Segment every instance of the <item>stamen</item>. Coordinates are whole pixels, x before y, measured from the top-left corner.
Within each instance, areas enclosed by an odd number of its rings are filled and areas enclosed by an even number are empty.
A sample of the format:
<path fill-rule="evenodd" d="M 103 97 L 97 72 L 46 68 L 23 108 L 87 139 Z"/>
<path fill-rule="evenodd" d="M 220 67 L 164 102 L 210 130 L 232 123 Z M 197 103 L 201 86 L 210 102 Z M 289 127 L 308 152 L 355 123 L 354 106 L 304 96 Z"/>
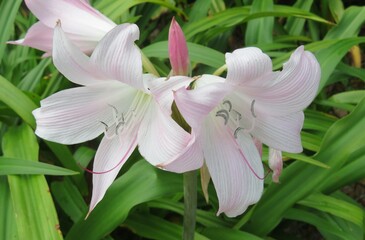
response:
<path fill-rule="evenodd" d="M 236 140 L 238 137 L 237 135 L 240 130 L 244 130 L 244 128 L 240 127 L 236 128 L 236 130 L 234 132 L 234 136 Z"/>
<path fill-rule="evenodd" d="M 239 151 L 244 160 L 244 161 L 247 165 L 250 170 L 254 175 L 254 176 L 260 180 L 264 180 L 268 175 L 271 172 L 266 173 L 263 177 L 260 177 L 255 171 L 251 165 L 245 157 L 242 152 L 241 148 L 239 148 Z"/>
<path fill-rule="evenodd" d="M 235 109 L 231 110 L 235 113 L 236 113 L 237 116 L 236 121 L 239 122 L 242 118 L 242 114 L 235 110 Z"/>
<path fill-rule="evenodd" d="M 224 104 L 222 105 L 227 104 L 229 109 L 228 110 L 230 113 L 232 109 L 232 103 L 228 100 L 226 100 L 222 103 Z"/>
<path fill-rule="evenodd" d="M 107 132 L 109 128 L 109 127 L 105 122 L 101 121 L 98 121 L 105 126 L 105 132 Z"/>
<path fill-rule="evenodd" d="M 253 117 L 256 118 L 256 115 L 254 110 L 255 98 L 251 103 L 251 112 Z"/>
<path fill-rule="evenodd" d="M 225 125 L 227 125 L 229 117 L 229 114 L 227 110 L 223 109 L 221 110 L 219 110 L 216 114 L 216 116 L 218 116 L 222 117 L 225 121 Z"/>
<path fill-rule="evenodd" d="M 119 128 L 122 126 L 124 126 L 124 122 L 119 122 L 116 126 L 115 133 L 117 136 L 119 132 Z"/>

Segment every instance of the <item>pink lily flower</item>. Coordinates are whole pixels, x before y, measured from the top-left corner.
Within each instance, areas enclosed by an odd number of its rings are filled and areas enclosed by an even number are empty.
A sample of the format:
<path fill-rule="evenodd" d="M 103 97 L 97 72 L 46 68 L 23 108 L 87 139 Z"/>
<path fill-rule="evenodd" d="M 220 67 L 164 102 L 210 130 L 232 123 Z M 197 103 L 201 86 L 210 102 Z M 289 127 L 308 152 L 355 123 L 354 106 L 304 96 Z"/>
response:
<path fill-rule="evenodd" d="M 182 154 L 189 155 L 190 134 L 186 133 L 171 117 L 171 105 L 173 101 L 173 90 L 186 86 L 190 83 L 191 79 L 187 77 L 171 77 L 167 82 L 165 78 L 158 78 L 149 74 L 142 74 L 142 63 L 140 51 L 133 42 L 139 38 L 139 31 L 137 26 L 133 24 L 123 24 L 116 27 L 101 40 L 90 57 L 86 55 L 69 40 L 59 25 L 55 27 L 53 39 L 53 61 L 58 70 L 71 81 L 82 86 L 61 91 L 41 101 L 41 107 L 33 111 L 37 124 L 36 134 L 44 139 L 65 144 L 75 144 L 87 141 L 95 138 L 104 132 L 104 136 L 96 153 L 93 169 L 93 187 L 90 212 L 102 198 L 123 165 L 138 144 L 140 153 L 153 165 L 158 165 L 166 161 L 171 162 Z M 180 171 L 187 171 L 198 168 L 197 163 L 187 157 Z"/>
<path fill-rule="evenodd" d="M 98 43 L 104 36 L 109 31 L 116 26 L 116 24 L 91 6 L 87 0 L 25 0 L 26 5 L 30 10 L 39 20 L 39 22 L 35 23 L 27 32 L 24 39 L 20 39 L 15 41 L 9 41 L 8 43 L 27 46 L 38 49 L 45 52 L 45 56 L 50 56 L 52 52 L 52 45 L 53 29 L 59 19 L 62 22 L 62 26 L 68 38 L 72 40 L 76 46 L 89 55 Z"/>
<path fill-rule="evenodd" d="M 172 75 L 180 75 L 187 76 L 190 71 L 190 63 L 187 45 L 184 34 L 181 28 L 174 18 L 173 18 L 169 29 L 168 46 L 170 63 L 172 68 Z"/>
<path fill-rule="evenodd" d="M 281 151 L 297 153 L 302 151 L 300 133 L 304 118 L 303 109 L 307 107 L 315 97 L 320 78 L 320 67 L 314 55 L 300 47 L 292 54 L 288 62 L 284 64 L 282 71 L 273 72 L 271 59 L 258 48 L 251 47 L 237 50 L 226 54 L 226 62 L 228 71 L 226 79 L 211 75 L 203 75 L 195 83 L 195 87 L 192 91 L 182 87 L 175 92 L 175 101 L 181 113 L 192 129 L 192 134 L 197 139 L 192 146 L 197 160 L 202 165 L 204 159 L 209 171 L 219 199 L 219 209 L 217 215 L 223 212 L 230 217 L 234 217 L 244 212 L 248 206 L 255 203 L 260 199 L 263 189 L 264 170 L 261 160 L 260 148 L 261 142 L 274 149 L 275 153 L 270 158 L 269 165 L 274 172 L 274 180 L 278 180 L 282 168 Z M 168 170 L 173 170 L 180 167 L 180 160 L 160 165 Z"/>

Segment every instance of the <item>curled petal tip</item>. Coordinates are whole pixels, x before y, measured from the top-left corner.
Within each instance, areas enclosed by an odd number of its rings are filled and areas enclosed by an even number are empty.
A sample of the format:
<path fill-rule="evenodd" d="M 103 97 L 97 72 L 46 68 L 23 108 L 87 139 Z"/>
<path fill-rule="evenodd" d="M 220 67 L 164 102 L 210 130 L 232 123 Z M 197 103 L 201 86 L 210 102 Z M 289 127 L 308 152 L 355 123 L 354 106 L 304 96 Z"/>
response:
<path fill-rule="evenodd" d="M 189 71 L 189 66 L 190 62 L 188 54 L 188 50 L 187 45 L 184 34 L 181 28 L 174 18 L 173 18 L 170 25 L 168 41 L 168 45 L 170 62 L 172 67 L 173 75 L 188 75 Z"/>

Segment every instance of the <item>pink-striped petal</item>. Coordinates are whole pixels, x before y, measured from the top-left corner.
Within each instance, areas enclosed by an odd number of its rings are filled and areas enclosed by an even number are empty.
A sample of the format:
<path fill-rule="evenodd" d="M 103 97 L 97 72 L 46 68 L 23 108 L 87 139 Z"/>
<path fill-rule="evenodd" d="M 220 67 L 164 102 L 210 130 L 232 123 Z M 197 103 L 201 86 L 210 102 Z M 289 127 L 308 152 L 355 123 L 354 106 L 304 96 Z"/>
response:
<path fill-rule="evenodd" d="M 193 90 L 188 90 L 184 88 L 178 89 L 174 94 L 175 101 L 178 108 L 180 112 L 184 118 L 191 127 L 196 130 L 200 129 L 200 127 L 205 118 L 223 99 L 231 90 L 230 86 L 221 82 L 215 82 L 214 79 L 219 78 L 211 75 L 203 75 L 202 77 L 202 81 L 207 81 L 211 78 L 212 83 L 199 87 Z M 199 78 L 197 85 L 201 80 Z"/>
<path fill-rule="evenodd" d="M 95 49 L 90 60 L 100 67 L 106 76 L 115 79 L 142 90 L 145 90 L 142 74 L 142 62 L 140 50 L 135 44 L 134 41 L 138 40 L 139 36 L 139 30 L 137 26 L 138 25 L 125 23 L 117 26 L 103 38 Z"/>
<path fill-rule="evenodd" d="M 25 39 L 21 39 L 14 41 L 10 41 L 6 43 L 13 44 L 27 46 L 38 49 L 47 53 L 50 55 L 52 50 L 53 29 L 45 25 L 41 22 L 37 22 L 28 30 L 24 38 Z"/>
<path fill-rule="evenodd" d="M 219 199 L 219 209 L 218 214 L 223 212 L 230 217 L 234 217 L 244 212 L 248 206 L 255 203 L 260 199 L 263 189 L 263 182 L 259 177 L 263 177 L 263 169 L 259 154 L 251 138 L 247 135 L 240 138 L 239 142 L 236 141 L 231 131 L 223 123 L 212 116 L 205 121 L 203 146 L 205 159 Z"/>
<path fill-rule="evenodd" d="M 189 150 L 192 140 L 190 134 L 184 130 L 166 113 L 161 110 L 157 103 L 153 101 L 149 107 L 147 112 L 144 117 L 138 133 L 138 137 L 139 151 L 145 158 L 149 162 L 153 165 L 162 167 L 163 164 L 172 162 L 176 159 L 183 153 Z M 177 173 L 199 168 L 195 162 L 189 161 L 179 169 L 176 169 Z"/>
<path fill-rule="evenodd" d="M 95 84 L 91 86 L 68 89 L 57 93 L 41 101 L 41 107 L 33 111 L 37 124 L 36 134 L 44 139 L 65 144 L 74 144 L 84 142 L 93 139 L 102 133 L 105 129 L 104 123 L 110 126 L 114 123 L 113 110 L 113 106 L 117 108 L 119 112 L 125 112 L 130 106 L 137 91 L 121 83 L 117 82 L 114 83 L 106 82 L 101 84 Z M 122 107 L 120 103 L 123 103 Z"/>
<path fill-rule="evenodd" d="M 135 148 L 137 144 L 136 128 L 130 125 L 131 129 L 125 132 L 121 132 L 120 135 L 110 139 L 104 137 L 101 142 L 96 154 L 94 162 L 93 170 L 95 173 L 93 176 L 93 185 L 92 196 L 88 215 L 94 209 L 97 204 L 101 201 L 110 185 L 112 184 L 118 173 L 125 162 L 130 156 Z"/>
<path fill-rule="evenodd" d="M 269 116 L 265 118 L 255 118 L 254 129 L 251 133 L 253 135 L 266 145 L 281 151 L 296 153 L 302 152 L 303 148 L 302 147 L 300 135 L 304 120 L 304 116 L 303 112 L 297 112 L 299 113 L 289 114 L 291 115 L 275 117 L 277 116 Z"/>
<path fill-rule="evenodd" d="M 104 76 L 95 64 L 96 63 L 91 62 L 89 57 L 87 56 L 76 46 L 68 39 L 61 27 L 61 22 L 54 28 L 53 49 L 53 60 L 55 65 L 60 72 L 71 81 L 77 84 L 84 85 L 88 85 L 98 83 L 102 80 L 106 80 L 106 76 Z"/>
<path fill-rule="evenodd" d="M 170 114 L 171 114 L 171 106 L 174 99 L 173 92 L 183 87 L 187 87 L 193 79 L 188 77 L 182 76 L 173 76 L 167 79 L 165 78 L 158 78 L 150 74 L 144 74 L 144 80 L 145 84 L 155 98 L 162 110 Z"/>
<path fill-rule="evenodd" d="M 227 75 L 227 82 L 236 85 L 243 85 L 247 82 L 256 80 L 272 73 L 272 64 L 271 59 L 258 48 L 254 47 L 248 47 L 246 48 L 238 49 L 230 53 L 226 53 Z"/>
<path fill-rule="evenodd" d="M 301 111 L 309 105 L 316 95 L 320 78 L 320 67 L 318 62 L 312 53 L 305 51 L 303 47 L 299 47 L 291 56 L 288 62 L 284 64 L 283 70 L 275 74 L 273 78 L 265 78 L 265 77 L 256 80 L 257 83 L 252 82 L 244 87 L 239 88 L 239 91 L 248 98 L 255 101 L 255 108 L 257 115 L 273 115 L 277 116 L 284 115 Z"/>
<path fill-rule="evenodd" d="M 83 1 L 71 0 L 25 0 L 28 7 L 32 12 L 42 23 L 53 29 L 59 19 L 62 22 L 65 32 L 69 33 L 80 39 L 97 42 L 109 31 L 115 26 L 115 24 Z"/>

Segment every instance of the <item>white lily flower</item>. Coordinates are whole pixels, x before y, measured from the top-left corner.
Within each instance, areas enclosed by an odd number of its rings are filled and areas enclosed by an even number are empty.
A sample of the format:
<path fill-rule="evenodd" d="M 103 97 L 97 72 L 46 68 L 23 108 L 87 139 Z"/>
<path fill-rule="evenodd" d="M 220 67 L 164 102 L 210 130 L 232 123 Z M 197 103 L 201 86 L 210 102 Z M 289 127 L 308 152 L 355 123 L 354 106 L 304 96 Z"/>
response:
<path fill-rule="evenodd" d="M 90 212 L 102 198 L 123 165 L 138 144 L 140 153 L 153 165 L 158 165 L 167 161 L 172 161 L 180 155 L 188 151 L 191 138 L 171 117 L 171 105 L 173 101 L 173 90 L 189 84 L 191 79 L 187 77 L 171 77 L 167 82 L 165 78 L 158 78 L 149 74 L 142 74 L 142 63 L 140 51 L 133 42 L 139 38 L 139 28 L 133 24 L 123 24 L 116 27 L 101 40 L 90 57 L 86 55 L 67 38 L 59 25 L 55 28 L 53 40 L 53 61 L 58 70 L 71 81 L 84 86 L 61 91 L 41 101 L 41 107 L 33 111 L 37 124 L 36 134 L 44 139 L 65 144 L 74 144 L 84 142 L 95 138 L 104 132 L 104 136 L 96 153 L 93 169 L 93 189 L 90 207 Z M 187 171 L 198 168 L 194 159 L 186 159 L 185 164 L 179 171 Z"/>
<path fill-rule="evenodd" d="M 304 51 L 304 47 L 299 47 L 292 55 L 281 71 L 273 72 L 271 59 L 259 49 L 251 47 L 237 50 L 226 54 L 226 60 L 228 72 L 226 79 L 211 75 L 204 75 L 196 81 L 196 87 L 192 90 L 181 88 L 175 92 L 175 101 L 182 115 L 192 128 L 192 135 L 196 138 L 196 142 L 191 145 L 195 156 L 200 156 L 199 165 L 204 159 L 208 168 L 219 199 L 219 214 L 223 212 L 228 216 L 233 217 L 243 213 L 249 205 L 256 203 L 260 199 L 263 189 L 263 183 L 264 173 L 261 158 L 260 148 L 261 142 L 272 148 L 277 152 L 282 151 L 297 153 L 302 151 L 300 133 L 304 118 L 303 109 L 308 106 L 315 97 L 320 78 L 320 67 L 315 57 L 310 52 Z M 281 158 L 271 156 L 269 165 L 274 170 L 274 181 L 279 179 Z M 178 168 L 181 161 L 177 160 L 171 163 L 165 163 L 160 165 L 169 170 Z"/>
<path fill-rule="evenodd" d="M 27 32 L 24 39 L 20 39 L 15 41 L 10 41 L 7 43 L 27 46 L 38 49 L 45 52 L 45 56 L 51 55 L 52 51 L 52 47 L 53 29 L 59 19 L 62 23 L 63 29 L 69 39 L 84 52 L 90 54 L 96 46 L 97 44 L 105 35 L 108 32 L 116 26 L 116 24 L 97 10 L 90 6 L 89 2 L 86 0 L 25 0 L 26 5 L 30 10 L 39 20 L 39 22 L 35 23 Z"/>

